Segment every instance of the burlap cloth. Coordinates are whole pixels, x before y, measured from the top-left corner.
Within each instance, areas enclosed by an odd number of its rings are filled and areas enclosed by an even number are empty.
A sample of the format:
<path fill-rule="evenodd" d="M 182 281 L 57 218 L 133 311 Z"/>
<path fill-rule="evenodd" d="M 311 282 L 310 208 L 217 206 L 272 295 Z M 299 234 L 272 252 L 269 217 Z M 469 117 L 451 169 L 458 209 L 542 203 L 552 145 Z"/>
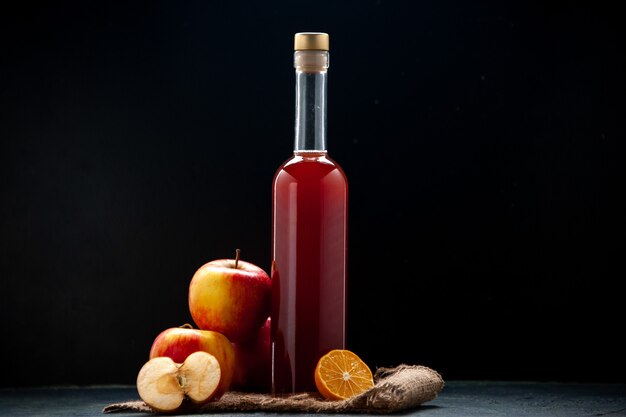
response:
<path fill-rule="evenodd" d="M 361 413 L 384 414 L 406 410 L 417 407 L 423 403 L 435 399 L 444 386 L 444 382 L 439 373 L 425 366 L 403 364 L 393 368 L 378 368 L 374 374 L 375 386 L 369 390 L 359 395 L 346 400 L 338 401 L 330 401 L 323 399 L 318 393 L 305 393 L 276 397 L 265 394 L 246 393 L 230 391 L 225 394 L 221 399 L 207 404 L 200 408 L 184 410 L 184 414 L 199 413 L 242 412 L 277 412 L 300 413 Z M 130 401 L 120 403 L 110 404 L 103 409 L 103 413 L 112 413 L 125 411 L 150 412 L 155 412 L 142 401 Z"/>

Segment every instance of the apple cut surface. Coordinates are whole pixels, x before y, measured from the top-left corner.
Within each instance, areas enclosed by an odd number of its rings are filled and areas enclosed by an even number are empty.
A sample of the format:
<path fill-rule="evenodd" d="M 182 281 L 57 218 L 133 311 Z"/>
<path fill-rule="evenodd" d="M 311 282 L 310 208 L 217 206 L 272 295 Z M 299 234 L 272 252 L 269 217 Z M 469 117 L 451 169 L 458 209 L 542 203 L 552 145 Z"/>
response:
<path fill-rule="evenodd" d="M 137 388 L 140 398 L 149 406 L 156 411 L 164 413 L 169 413 L 177 411 L 186 403 L 201 405 L 218 398 L 218 388 L 220 384 L 222 375 L 219 363 L 214 356 L 206 352 L 198 351 L 188 356 L 182 364 L 178 364 L 168 357 L 159 357 L 151 359 L 142 366 L 137 378 Z"/>
<path fill-rule="evenodd" d="M 169 358 L 165 357 L 160 357 L 148 361 L 141 369 L 137 378 L 137 388 L 139 395 L 144 402 L 154 409 L 161 412 L 173 412 L 180 408 L 184 399 L 184 392 L 179 385 L 178 376 L 179 366 Z"/>
<path fill-rule="evenodd" d="M 214 398 L 221 380 L 221 372 L 219 363 L 216 358 L 212 355 L 200 351 L 189 355 L 180 368 L 181 384 L 188 398 L 193 402 L 197 404 L 204 404 Z"/>

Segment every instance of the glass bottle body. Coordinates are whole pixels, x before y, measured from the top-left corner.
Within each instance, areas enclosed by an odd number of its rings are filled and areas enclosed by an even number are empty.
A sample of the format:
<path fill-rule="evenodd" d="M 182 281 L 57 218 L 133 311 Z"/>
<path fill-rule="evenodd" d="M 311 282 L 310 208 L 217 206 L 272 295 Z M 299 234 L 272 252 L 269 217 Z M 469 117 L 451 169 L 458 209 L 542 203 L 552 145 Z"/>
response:
<path fill-rule="evenodd" d="M 276 171 L 273 182 L 272 275 L 272 354 L 273 358 L 272 389 L 274 393 L 286 393 L 315 391 L 314 370 L 319 358 L 329 350 L 345 348 L 346 327 L 347 255 L 347 207 L 348 195 L 347 180 L 342 168 L 323 151 L 298 151 Z"/>

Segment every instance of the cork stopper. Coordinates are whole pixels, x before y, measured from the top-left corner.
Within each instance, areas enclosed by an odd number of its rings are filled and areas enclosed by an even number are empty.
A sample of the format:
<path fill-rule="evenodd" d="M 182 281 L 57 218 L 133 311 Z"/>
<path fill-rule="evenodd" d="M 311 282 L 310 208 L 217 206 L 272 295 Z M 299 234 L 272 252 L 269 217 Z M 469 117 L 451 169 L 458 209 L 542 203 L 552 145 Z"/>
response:
<path fill-rule="evenodd" d="M 301 32 L 295 34 L 294 41 L 294 51 L 310 50 L 325 51 L 329 51 L 329 36 L 327 33 L 317 32 Z"/>

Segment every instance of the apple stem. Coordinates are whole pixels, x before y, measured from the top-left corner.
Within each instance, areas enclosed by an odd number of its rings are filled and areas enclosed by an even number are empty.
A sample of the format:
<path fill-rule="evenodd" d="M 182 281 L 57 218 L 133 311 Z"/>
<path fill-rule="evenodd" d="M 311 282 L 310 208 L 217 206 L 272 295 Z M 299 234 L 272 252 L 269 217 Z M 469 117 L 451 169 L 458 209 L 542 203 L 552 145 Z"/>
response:
<path fill-rule="evenodd" d="M 193 328 L 192 324 L 186 323 L 178 327 L 181 328 L 193 329 Z"/>
<path fill-rule="evenodd" d="M 235 264 L 235 269 L 237 269 L 239 260 L 240 258 L 240 249 L 236 249 Z"/>

